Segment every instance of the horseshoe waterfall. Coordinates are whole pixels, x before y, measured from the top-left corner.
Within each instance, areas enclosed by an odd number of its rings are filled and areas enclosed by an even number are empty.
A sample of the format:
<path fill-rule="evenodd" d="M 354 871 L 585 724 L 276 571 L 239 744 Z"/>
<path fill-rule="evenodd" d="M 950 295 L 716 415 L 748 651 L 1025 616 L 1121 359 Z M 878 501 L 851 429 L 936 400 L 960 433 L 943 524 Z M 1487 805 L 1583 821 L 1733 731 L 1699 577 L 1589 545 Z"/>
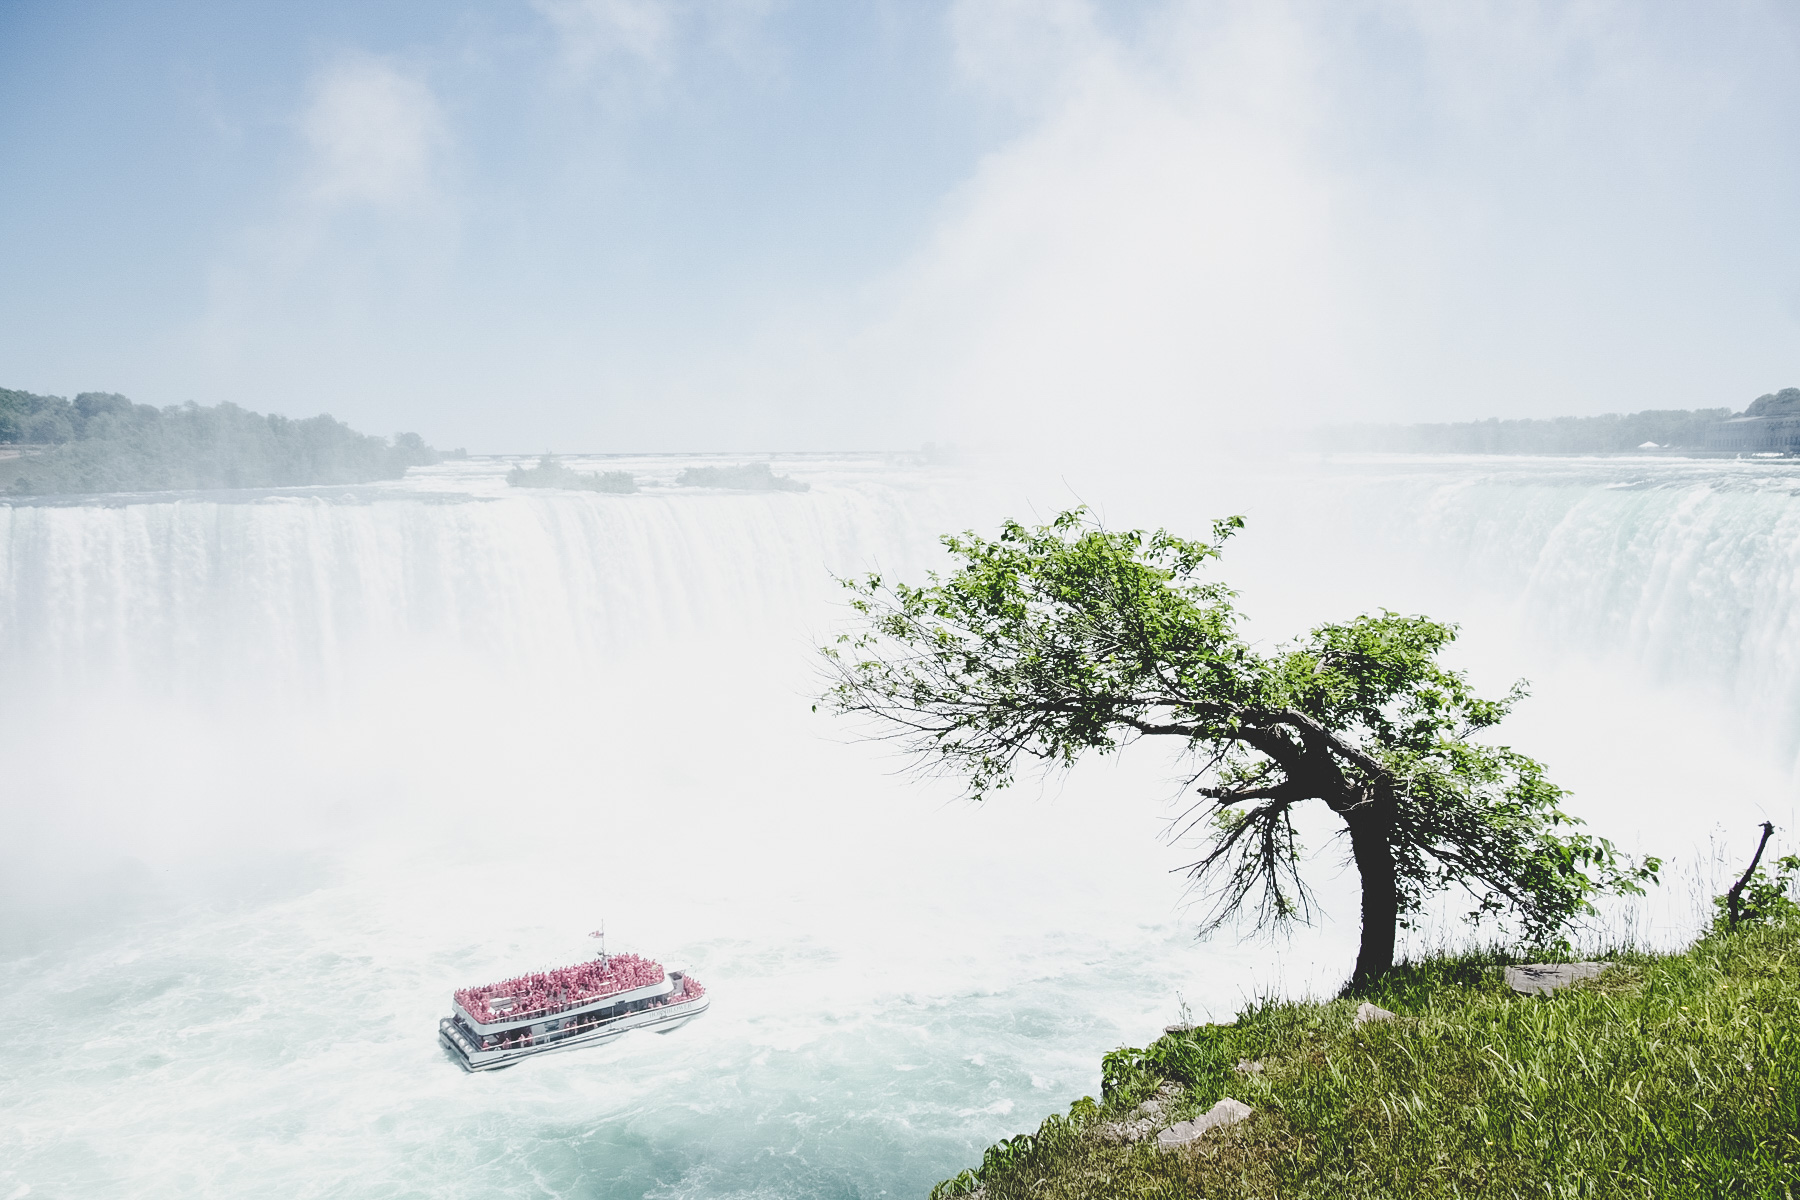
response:
<path fill-rule="evenodd" d="M 1548 763 L 1578 811 L 1623 843 L 1674 859 L 1665 887 L 1606 919 L 1660 944 L 1692 936 L 1711 888 L 1763 816 L 1791 824 L 1800 725 L 1800 491 L 1780 464 L 1647 458 L 1286 460 L 1086 476 L 821 455 L 780 458 L 805 493 L 675 488 L 681 457 L 622 460 L 648 484 L 632 496 L 507 488 L 496 460 L 445 463 L 393 484 L 264 493 L 132 496 L 0 507 L 0 738 L 9 865 L 0 884 L 0 971 L 15 1034 L 0 1064 L 0 1197 L 19 1179 L 62 1178 L 73 1193 L 505 1196 L 568 1192 L 660 1197 L 917 1195 L 988 1143 L 1097 1088 L 1098 1056 L 1189 1013 L 1225 1016 L 1257 994 L 1329 991 L 1354 956 L 1354 872 L 1324 826 L 1307 831 L 1326 919 L 1288 943 L 1223 933 L 1198 942 L 1181 868 L 1192 847 L 1165 838 L 1180 790 L 1177 763 L 1151 745 L 975 804 L 813 712 L 818 647 L 841 627 L 836 576 L 872 571 L 912 580 L 939 563 L 936 535 L 1107 496 L 1106 522 L 1194 531 L 1229 511 L 1249 518 L 1219 568 L 1270 641 L 1367 607 L 1419 611 L 1462 624 L 1459 660 L 1488 691 L 1528 676 L 1533 694 L 1502 732 Z M 651 947 L 705 979 L 714 1007 L 689 1029 L 465 1078 L 433 1040 L 453 987 L 576 958 L 599 921 L 621 948 Z M 1449 909 L 1416 942 L 1464 936 Z"/>

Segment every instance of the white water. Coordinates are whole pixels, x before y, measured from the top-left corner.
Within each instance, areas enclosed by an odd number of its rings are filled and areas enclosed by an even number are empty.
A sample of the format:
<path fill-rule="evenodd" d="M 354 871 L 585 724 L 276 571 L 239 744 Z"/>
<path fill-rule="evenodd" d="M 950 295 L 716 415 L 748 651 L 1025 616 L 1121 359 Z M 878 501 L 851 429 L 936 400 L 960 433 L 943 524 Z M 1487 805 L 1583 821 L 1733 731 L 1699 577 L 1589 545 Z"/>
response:
<path fill-rule="evenodd" d="M 9 851 L 0 970 L 13 1046 L 0 1062 L 0 1195 L 864 1196 L 913 1194 L 1096 1085 L 1100 1053 L 1153 1035 L 1179 1002 L 1222 1017 L 1258 988 L 1329 988 L 1351 957 L 1350 881 L 1327 854 L 1317 875 L 1339 920 L 1289 944 L 1193 942 L 1181 908 L 1180 849 L 1160 844 L 1169 764 L 1148 749 L 973 809 L 810 712 L 811 645 L 830 631 L 833 570 L 919 574 L 938 531 L 1066 505 L 1067 490 L 848 457 L 784 461 L 807 494 L 564 495 L 508 491 L 493 464 L 451 464 L 397 485 L 305 495 L 0 509 L 0 727 Z M 1489 688 L 1529 674 L 1538 690 L 1508 735 L 1549 762 L 1600 830 L 1689 864 L 1716 827 L 1741 840 L 1762 812 L 1790 821 L 1800 687 L 1791 623 L 1800 575 L 1800 512 L 1786 468 L 1735 464 L 1470 460 L 1284 465 L 1180 480 L 1072 480 L 1114 523 L 1198 524 L 1232 509 L 1252 518 L 1226 569 L 1271 637 L 1380 603 L 1464 621 L 1463 659 Z M 465 1078 L 435 1048 L 434 1027 L 452 987 L 576 957 L 601 917 L 619 944 L 695 970 L 715 997 L 707 1018 L 679 1032 Z M 1679 874 L 1668 896 L 1629 914 L 1640 934 L 1671 941 L 1692 931 L 1696 881 Z M 672 479 L 679 459 L 631 461 L 639 475 Z"/>

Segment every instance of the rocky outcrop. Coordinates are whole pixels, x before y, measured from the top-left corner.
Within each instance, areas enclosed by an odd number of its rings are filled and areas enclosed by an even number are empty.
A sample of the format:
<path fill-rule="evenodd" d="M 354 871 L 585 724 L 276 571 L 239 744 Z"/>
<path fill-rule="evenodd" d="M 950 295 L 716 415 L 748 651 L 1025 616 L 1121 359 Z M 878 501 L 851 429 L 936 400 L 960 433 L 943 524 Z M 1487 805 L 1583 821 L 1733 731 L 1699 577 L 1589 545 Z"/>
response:
<path fill-rule="evenodd" d="M 1193 1143 L 1211 1131 L 1231 1126 L 1250 1117 L 1254 1110 L 1249 1106 L 1227 1096 L 1221 1099 L 1204 1114 L 1192 1121 L 1178 1123 L 1158 1134 L 1158 1148 L 1168 1151 Z"/>
<path fill-rule="evenodd" d="M 1578 962 L 1561 964 L 1529 964 L 1504 969 L 1504 978 L 1508 987 L 1521 995 L 1547 995 L 1581 980 L 1597 977 L 1612 964 L 1596 962 Z"/>
<path fill-rule="evenodd" d="M 1173 1083 L 1164 1083 L 1155 1095 L 1141 1104 L 1122 1120 L 1099 1125 L 1096 1132 L 1101 1140 L 1109 1144 L 1128 1144 L 1148 1138 L 1165 1126 L 1165 1111 L 1172 1108 L 1182 1093 L 1181 1087 Z"/>

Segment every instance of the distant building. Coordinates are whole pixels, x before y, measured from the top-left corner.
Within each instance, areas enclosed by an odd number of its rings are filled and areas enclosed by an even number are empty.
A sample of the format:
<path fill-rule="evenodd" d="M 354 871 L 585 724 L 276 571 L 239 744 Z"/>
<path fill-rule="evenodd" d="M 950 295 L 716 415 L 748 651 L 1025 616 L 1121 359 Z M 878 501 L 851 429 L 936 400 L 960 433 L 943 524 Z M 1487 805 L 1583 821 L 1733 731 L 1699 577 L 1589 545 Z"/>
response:
<path fill-rule="evenodd" d="M 1712 425 L 1705 430 L 1705 449 L 1741 453 L 1773 453 L 1800 454 L 1800 388 L 1789 388 L 1759 397 L 1741 414 Z"/>

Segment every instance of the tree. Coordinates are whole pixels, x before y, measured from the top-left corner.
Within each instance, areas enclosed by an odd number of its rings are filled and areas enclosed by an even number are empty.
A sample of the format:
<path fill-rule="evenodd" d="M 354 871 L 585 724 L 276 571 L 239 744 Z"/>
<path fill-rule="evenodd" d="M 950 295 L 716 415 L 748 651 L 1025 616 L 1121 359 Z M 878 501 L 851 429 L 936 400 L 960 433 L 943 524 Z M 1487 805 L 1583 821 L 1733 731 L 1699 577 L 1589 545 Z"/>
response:
<path fill-rule="evenodd" d="M 274 414 L 262 415 L 227 402 L 207 408 L 191 403 L 159 409 L 111 393 L 81 393 L 74 400 L 0 389 L 0 440 L 49 445 L 13 469 L 12 491 L 26 493 L 89 492 L 335 485 L 401 478 L 409 467 L 436 463 L 440 456 L 415 433 L 398 433 L 392 440 L 359 433 L 328 415 L 295 420 Z"/>
<path fill-rule="evenodd" d="M 873 576 L 845 580 L 859 627 L 823 649 L 833 680 L 822 701 L 839 713 L 871 719 L 870 736 L 897 740 L 924 767 L 961 775 L 976 800 L 1010 783 L 1022 763 L 1066 770 L 1088 751 L 1109 754 L 1144 736 L 1178 740 L 1197 802 L 1184 813 L 1182 831 L 1208 830 L 1211 840 L 1189 874 L 1215 901 L 1203 927 L 1210 932 L 1253 903 L 1258 928 L 1309 919 L 1313 910 L 1291 812 L 1302 802 L 1321 801 L 1341 819 L 1361 878 L 1362 935 L 1353 986 L 1392 967 L 1397 934 L 1435 893 L 1460 885 L 1476 902 L 1472 916 L 1510 913 L 1533 943 L 1553 940 L 1604 891 L 1640 892 L 1661 864 L 1653 858 L 1634 866 L 1559 807 L 1565 795 L 1526 754 L 1476 740 L 1526 695 L 1522 682 L 1500 699 L 1483 699 L 1437 657 L 1457 634 L 1454 626 L 1386 611 L 1319 628 L 1265 654 L 1239 635 L 1234 591 L 1201 573 L 1244 522 L 1238 516 L 1214 522 L 1211 540 L 1101 528 L 1079 508 L 1035 529 L 1009 521 L 995 541 L 967 533 L 941 539 L 957 566 L 918 587 Z"/>

